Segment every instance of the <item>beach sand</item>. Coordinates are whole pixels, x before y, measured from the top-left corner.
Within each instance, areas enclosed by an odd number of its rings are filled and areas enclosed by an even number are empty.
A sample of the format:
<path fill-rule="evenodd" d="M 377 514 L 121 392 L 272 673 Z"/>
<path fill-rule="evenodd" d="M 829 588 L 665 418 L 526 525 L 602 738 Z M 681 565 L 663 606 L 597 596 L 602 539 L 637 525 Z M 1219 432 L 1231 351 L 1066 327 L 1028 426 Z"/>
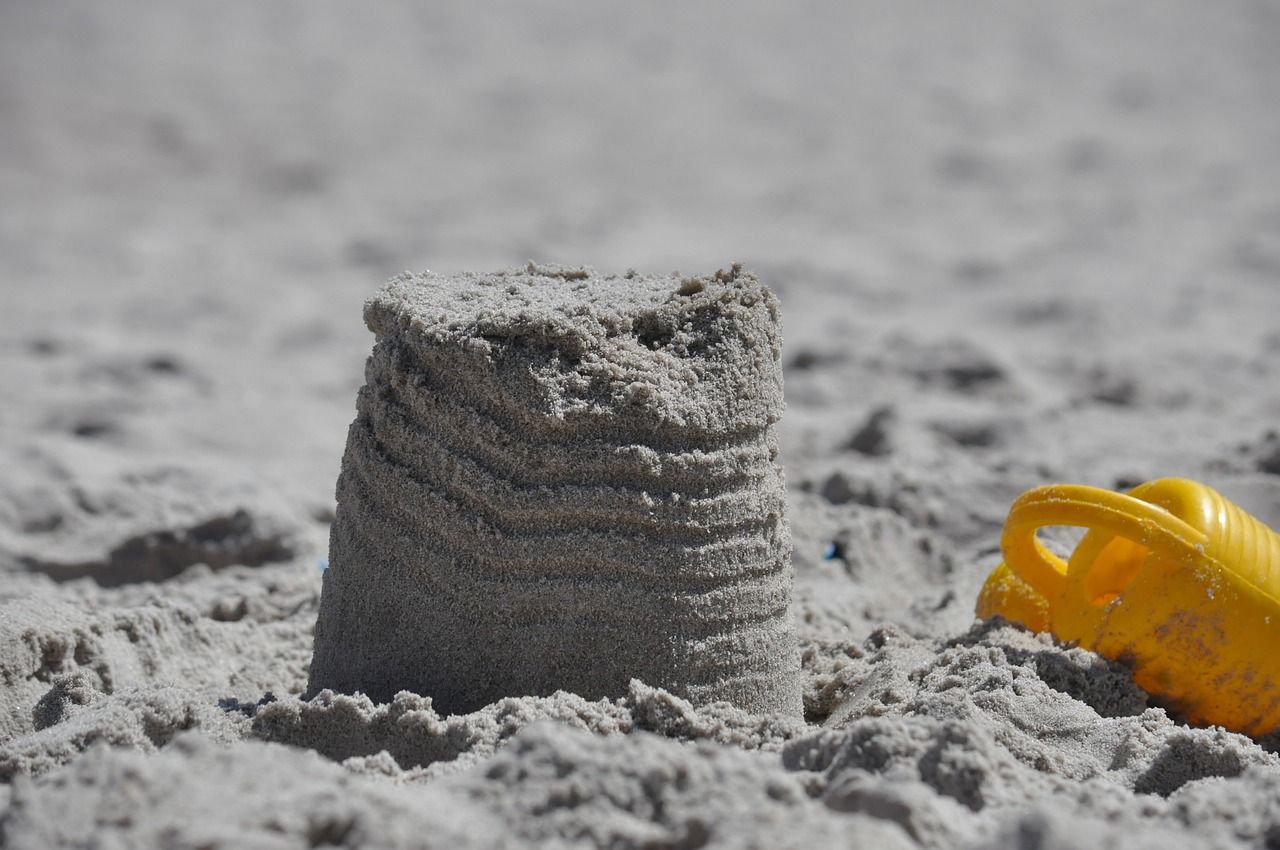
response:
<path fill-rule="evenodd" d="M 376 336 L 344 454 L 307 694 L 359 692 L 385 703 L 404 690 L 430 695 L 439 712 L 473 712 L 509 695 L 547 696 L 563 689 L 588 698 L 621 697 L 636 678 L 702 705 L 723 701 L 758 714 L 802 715 L 797 644 L 791 605 L 791 547 L 776 426 L 784 408 L 777 299 L 738 265 L 706 276 L 609 275 L 531 264 L 487 275 L 402 275 L 368 301 L 364 318 Z"/>
<path fill-rule="evenodd" d="M 712 4 L 665 9 L 558 2 L 489 9 L 476 4 L 205 3 L 55 2 L 0 7 L 0 846 L 777 847 L 1273 847 L 1280 843 L 1280 745 L 1190 725 L 1135 686 L 1123 665 L 971 613 L 1010 502 L 1024 489 L 1055 480 L 1122 488 L 1169 474 L 1200 479 L 1280 528 L 1280 73 L 1280 13 L 1263 3 Z M 306 694 L 340 466 L 373 338 L 362 320 L 362 304 L 395 274 L 523 268 L 528 261 L 613 272 L 704 274 L 740 261 L 778 296 L 786 408 L 776 430 L 785 475 L 803 716 L 692 702 L 638 679 L 614 695 L 514 693 L 452 715 L 423 695 Z M 1075 536 L 1052 529 L 1048 545 L 1066 553 Z"/>

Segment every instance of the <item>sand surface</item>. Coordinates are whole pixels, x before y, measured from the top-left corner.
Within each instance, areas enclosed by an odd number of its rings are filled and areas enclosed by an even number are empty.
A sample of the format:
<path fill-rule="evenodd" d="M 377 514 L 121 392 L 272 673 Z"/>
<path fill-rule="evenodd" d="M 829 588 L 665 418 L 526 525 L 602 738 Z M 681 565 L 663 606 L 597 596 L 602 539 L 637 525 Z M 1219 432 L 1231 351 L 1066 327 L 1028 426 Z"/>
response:
<path fill-rule="evenodd" d="M 1170 474 L 1202 479 L 1280 528 L 1280 7 L 1270 3 L 864 3 L 530 4 L 267 2 L 56 2 L 0 4 L 0 846 L 471 847 L 1273 847 L 1280 843 L 1280 759 L 1275 742 L 1186 726 L 1135 687 L 1123 667 L 1010 626 L 974 625 L 971 611 L 1009 503 L 1022 489 L 1057 479 L 1116 487 Z M 639 681 L 617 698 L 512 695 L 468 714 L 446 716 L 412 693 L 378 705 L 356 695 L 304 699 L 338 470 L 372 341 L 360 305 L 400 270 L 491 271 L 531 260 L 615 271 L 707 273 L 743 261 L 781 300 L 786 409 L 778 432 L 788 487 L 805 720 L 699 707 Z"/>

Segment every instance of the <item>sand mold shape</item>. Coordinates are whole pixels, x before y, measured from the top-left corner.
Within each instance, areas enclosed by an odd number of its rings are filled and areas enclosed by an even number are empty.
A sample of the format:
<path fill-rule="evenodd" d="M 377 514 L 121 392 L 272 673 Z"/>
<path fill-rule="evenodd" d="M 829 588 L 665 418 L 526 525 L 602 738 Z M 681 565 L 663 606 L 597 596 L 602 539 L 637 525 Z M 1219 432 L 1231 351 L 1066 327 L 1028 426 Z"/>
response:
<path fill-rule="evenodd" d="M 736 268 L 703 278 L 619 276 L 535 266 L 488 275 L 404 275 L 366 303 L 365 321 L 376 336 L 343 461 L 309 691 L 362 692 L 383 703 L 404 689 L 432 696 L 440 711 L 472 711 L 503 697 L 569 690 L 588 698 L 623 695 L 633 677 L 701 703 L 726 700 L 748 710 L 799 715 L 798 657 L 790 608 L 790 541 L 774 427 L 783 407 L 776 299 L 752 276 Z"/>

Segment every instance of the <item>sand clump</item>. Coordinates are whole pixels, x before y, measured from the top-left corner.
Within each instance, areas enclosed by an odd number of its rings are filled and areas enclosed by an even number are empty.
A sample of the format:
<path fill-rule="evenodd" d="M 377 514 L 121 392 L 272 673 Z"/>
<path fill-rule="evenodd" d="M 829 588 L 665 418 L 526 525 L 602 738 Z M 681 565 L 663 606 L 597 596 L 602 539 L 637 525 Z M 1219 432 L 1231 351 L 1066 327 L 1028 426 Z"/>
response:
<path fill-rule="evenodd" d="M 403 691 L 388 704 L 376 705 L 363 695 L 349 696 L 325 691 L 311 701 L 289 698 L 273 701 L 252 711 L 252 734 L 261 739 L 314 750 L 337 762 L 372 758 L 371 767 L 398 775 L 433 776 L 454 772 L 488 758 L 503 747 L 510 738 L 531 724 L 546 721 L 600 735 L 612 736 L 644 731 L 679 740 L 716 742 L 748 750 L 779 751 L 786 742 L 804 734 L 807 728 L 802 721 L 782 715 L 757 715 L 721 702 L 700 708 L 667 692 L 633 680 L 625 697 L 591 701 L 563 691 L 546 697 L 508 697 L 469 714 L 442 715 L 435 710 L 431 699 Z"/>
<path fill-rule="evenodd" d="M 724 700 L 756 712 L 800 715 L 797 650 L 791 610 L 790 540 L 775 430 L 783 405 L 776 300 L 753 276 L 736 268 L 703 278 L 614 276 L 533 266 L 489 275 L 407 275 L 396 279 L 365 305 L 365 320 L 376 337 L 344 456 L 308 691 L 362 692 L 382 702 L 404 689 L 430 696 L 441 711 L 473 711 L 503 697 L 571 691 L 587 698 L 623 695 L 633 677 L 701 704 Z"/>

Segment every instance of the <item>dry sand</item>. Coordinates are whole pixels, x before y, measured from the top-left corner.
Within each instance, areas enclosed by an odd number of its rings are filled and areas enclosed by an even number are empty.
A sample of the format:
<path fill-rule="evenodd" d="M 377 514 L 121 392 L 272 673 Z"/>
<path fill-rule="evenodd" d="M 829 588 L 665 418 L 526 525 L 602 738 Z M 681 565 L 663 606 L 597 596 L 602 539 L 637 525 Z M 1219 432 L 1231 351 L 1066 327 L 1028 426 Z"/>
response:
<path fill-rule="evenodd" d="M 144 2 L 53 2 L 0 6 L 0 737 L 0 846 L 468 846 L 703 847 L 1273 847 L 1280 843 L 1280 764 L 1276 743 L 1186 725 L 1136 688 L 1121 665 L 970 614 L 1008 504 L 1023 488 L 1055 479 L 1117 487 L 1168 474 L 1200 478 L 1280 527 L 1280 193 L 1280 13 L 1269 3 L 692 4 L 676 9 L 558 2 L 527 5 Z M 342 448 L 371 344 L 360 304 L 402 268 L 454 272 L 521 266 L 530 259 L 599 269 L 702 272 L 740 259 L 780 297 L 786 405 L 777 433 L 787 485 L 804 719 L 691 703 L 642 681 L 611 697 L 518 694 L 451 717 L 413 693 L 382 702 L 331 693 L 304 700 Z"/>

